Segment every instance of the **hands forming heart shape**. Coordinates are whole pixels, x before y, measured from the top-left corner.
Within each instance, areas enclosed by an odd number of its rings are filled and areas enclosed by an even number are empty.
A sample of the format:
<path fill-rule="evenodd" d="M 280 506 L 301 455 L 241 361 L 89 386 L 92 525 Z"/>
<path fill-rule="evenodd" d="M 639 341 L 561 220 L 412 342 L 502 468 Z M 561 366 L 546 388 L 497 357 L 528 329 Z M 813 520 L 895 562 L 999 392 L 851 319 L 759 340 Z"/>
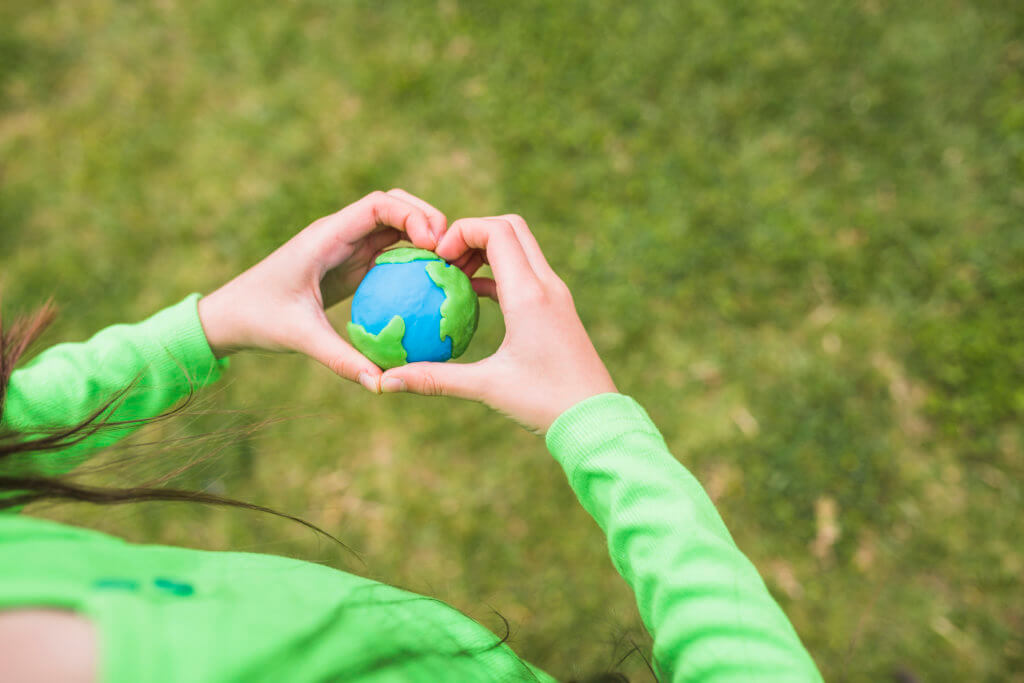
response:
<path fill-rule="evenodd" d="M 374 192 L 336 212 L 314 221 L 271 254 L 199 302 L 199 316 L 213 352 L 219 357 L 247 349 L 299 352 L 317 360 L 345 379 L 356 381 L 374 394 L 403 391 L 427 395 L 453 396 L 481 402 L 542 434 L 561 413 L 589 396 L 618 391 L 580 321 L 568 288 L 551 268 L 526 222 L 515 214 L 455 220 L 449 227 L 445 215 L 427 202 L 398 188 L 385 192 Z M 342 338 L 327 320 L 325 310 L 352 295 L 380 252 L 402 239 L 432 251 L 468 274 L 477 294 L 497 301 L 505 318 L 505 339 L 493 355 L 473 363 L 413 363 L 384 372 Z M 493 278 L 473 277 L 484 263 L 491 267 Z"/>

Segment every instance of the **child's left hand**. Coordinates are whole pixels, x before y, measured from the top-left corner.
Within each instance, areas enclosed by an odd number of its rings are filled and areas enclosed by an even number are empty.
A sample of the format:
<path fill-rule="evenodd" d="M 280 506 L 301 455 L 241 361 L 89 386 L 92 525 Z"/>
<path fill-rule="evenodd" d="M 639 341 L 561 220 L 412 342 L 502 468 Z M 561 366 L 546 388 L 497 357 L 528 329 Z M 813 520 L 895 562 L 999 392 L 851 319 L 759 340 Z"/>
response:
<path fill-rule="evenodd" d="M 401 239 L 408 239 L 417 247 L 433 250 L 448 226 L 444 215 L 428 203 L 398 188 L 385 193 L 377 191 L 333 214 L 312 223 L 262 261 L 199 301 L 199 317 L 211 347 L 218 358 L 242 349 L 301 352 L 317 360 L 342 377 L 356 381 L 377 394 L 382 371 L 340 337 L 328 321 L 324 310 L 352 294 L 380 251 Z"/>

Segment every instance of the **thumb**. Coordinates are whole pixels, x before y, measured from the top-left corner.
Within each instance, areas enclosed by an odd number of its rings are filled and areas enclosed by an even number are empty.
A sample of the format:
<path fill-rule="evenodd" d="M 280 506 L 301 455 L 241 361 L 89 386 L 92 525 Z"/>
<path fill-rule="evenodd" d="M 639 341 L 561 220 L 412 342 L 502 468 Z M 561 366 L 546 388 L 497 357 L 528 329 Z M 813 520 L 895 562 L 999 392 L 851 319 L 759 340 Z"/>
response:
<path fill-rule="evenodd" d="M 335 331 L 325 317 L 322 321 L 308 329 L 296 349 L 321 363 L 343 378 L 359 383 L 373 393 L 380 393 L 379 383 L 381 374 L 380 368 L 356 350 Z"/>
<path fill-rule="evenodd" d="M 482 390 L 485 383 L 480 362 L 466 364 L 452 363 L 415 362 L 406 365 L 390 369 L 384 372 L 381 379 L 381 389 L 383 393 L 401 392 L 405 391 L 428 396 L 449 396 L 473 400 L 482 400 Z"/>

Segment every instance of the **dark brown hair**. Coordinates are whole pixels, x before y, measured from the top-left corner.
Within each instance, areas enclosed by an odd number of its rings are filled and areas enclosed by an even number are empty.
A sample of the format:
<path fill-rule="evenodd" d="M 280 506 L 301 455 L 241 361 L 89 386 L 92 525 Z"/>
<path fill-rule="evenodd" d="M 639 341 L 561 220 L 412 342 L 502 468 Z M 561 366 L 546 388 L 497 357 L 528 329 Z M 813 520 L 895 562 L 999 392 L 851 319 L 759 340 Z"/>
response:
<path fill-rule="evenodd" d="M 33 472 L 30 456 L 66 449 L 106 429 L 140 425 L 165 419 L 180 412 L 187 406 L 192 394 L 181 404 L 160 416 L 139 420 L 111 420 L 110 415 L 134 386 L 130 384 L 108 398 L 98 409 L 76 424 L 62 428 L 43 429 L 31 434 L 18 433 L 12 430 L 0 428 L 0 511 L 44 500 L 85 502 L 100 504 L 119 504 L 147 501 L 177 501 L 237 507 L 271 514 L 297 522 L 347 548 L 341 541 L 321 528 L 301 518 L 263 506 L 209 493 L 146 485 L 119 488 L 82 484 L 69 475 L 46 476 Z M 0 310 L 0 416 L 2 416 L 9 382 L 17 362 L 56 317 L 56 309 L 51 300 L 31 314 L 18 317 L 7 328 Z M 178 468 L 173 474 L 179 474 L 195 463 Z"/>

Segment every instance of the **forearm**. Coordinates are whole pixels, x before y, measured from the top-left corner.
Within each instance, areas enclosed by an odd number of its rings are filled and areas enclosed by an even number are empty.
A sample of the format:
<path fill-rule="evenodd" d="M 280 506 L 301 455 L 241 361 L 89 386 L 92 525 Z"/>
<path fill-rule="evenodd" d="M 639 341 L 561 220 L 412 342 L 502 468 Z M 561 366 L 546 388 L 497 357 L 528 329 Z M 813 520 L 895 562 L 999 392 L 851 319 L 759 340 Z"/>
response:
<path fill-rule="evenodd" d="M 101 417 L 108 422 L 143 420 L 161 414 L 189 393 L 212 382 L 220 376 L 225 362 L 214 359 L 199 323 L 196 307 L 197 295 L 193 295 L 139 323 L 116 325 L 104 329 L 85 342 L 60 344 L 43 352 L 30 363 L 12 374 L 2 415 L 2 428 L 27 437 L 77 425 L 113 401 Z M 34 469 L 50 475 L 68 471 L 91 453 L 116 441 L 132 431 L 135 425 L 99 430 L 88 438 L 62 451 L 33 457 Z"/>
<path fill-rule="evenodd" d="M 641 407 L 626 396 L 604 395 L 579 404 L 557 420 L 548 435 L 549 448 L 563 466 L 582 504 L 606 532 L 614 566 L 634 590 L 642 618 L 654 639 L 654 659 L 660 673 L 670 680 L 820 680 L 820 675 L 790 624 L 751 563 L 735 545 L 719 515 L 697 481 L 670 455 L 662 438 Z"/>

